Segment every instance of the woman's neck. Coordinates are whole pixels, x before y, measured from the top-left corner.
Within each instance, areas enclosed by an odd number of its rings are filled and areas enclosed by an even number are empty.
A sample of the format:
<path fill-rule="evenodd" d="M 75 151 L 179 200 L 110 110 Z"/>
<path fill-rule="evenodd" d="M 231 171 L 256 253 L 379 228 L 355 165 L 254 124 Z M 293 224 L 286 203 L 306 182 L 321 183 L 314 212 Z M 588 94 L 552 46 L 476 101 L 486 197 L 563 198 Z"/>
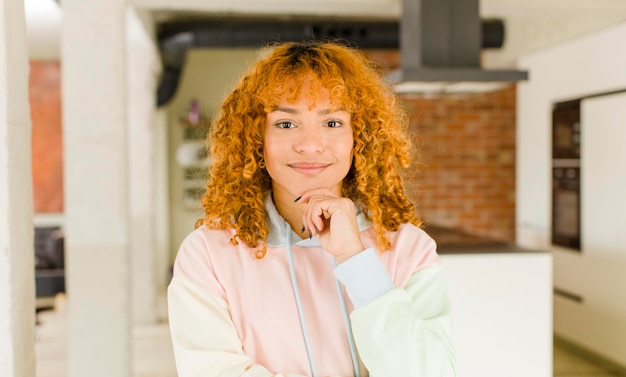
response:
<path fill-rule="evenodd" d="M 295 201 L 296 197 L 291 198 L 288 194 L 280 190 L 273 189 L 272 194 L 272 198 L 278 212 L 289 224 L 292 230 L 303 238 L 308 238 L 302 231 L 302 218 L 306 205 Z"/>

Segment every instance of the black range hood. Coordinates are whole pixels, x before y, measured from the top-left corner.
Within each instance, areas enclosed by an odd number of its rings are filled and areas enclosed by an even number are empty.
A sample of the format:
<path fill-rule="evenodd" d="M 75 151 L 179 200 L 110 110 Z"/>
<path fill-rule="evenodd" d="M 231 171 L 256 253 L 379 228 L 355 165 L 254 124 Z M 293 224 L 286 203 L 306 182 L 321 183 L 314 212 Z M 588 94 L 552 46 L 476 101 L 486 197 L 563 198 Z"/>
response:
<path fill-rule="evenodd" d="M 480 53 L 482 45 L 482 34 L 478 0 L 402 0 L 402 13 L 400 23 L 400 52 L 401 58 L 400 69 L 389 74 L 387 78 L 397 92 L 483 92 L 496 89 L 511 82 L 528 79 L 527 71 L 509 70 L 486 70 L 481 68 Z"/>

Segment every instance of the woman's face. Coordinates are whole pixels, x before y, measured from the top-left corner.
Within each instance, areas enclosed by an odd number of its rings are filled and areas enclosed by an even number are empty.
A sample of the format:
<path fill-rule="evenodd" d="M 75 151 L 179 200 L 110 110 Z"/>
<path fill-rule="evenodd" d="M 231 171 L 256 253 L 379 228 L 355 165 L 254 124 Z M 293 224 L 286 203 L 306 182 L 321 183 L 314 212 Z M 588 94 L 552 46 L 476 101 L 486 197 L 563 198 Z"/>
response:
<path fill-rule="evenodd" d="M 314 104 L 303 93 L 308 93 L 309 85 L 304 84 L 295 103 L 291 103 L 284 100 L 271 112 L 267 114 L 264 138 L 264 157 L 267 170 L 272 179 L 272 187 L 274 195 L 287 195 L 295 199 L 307 190 L 323 187 L 330 189 L 341 196 L 342 182 L 352 165 L 353 135 L 350 112 L 331 106 L 327 91 L 323 89 Z"/>

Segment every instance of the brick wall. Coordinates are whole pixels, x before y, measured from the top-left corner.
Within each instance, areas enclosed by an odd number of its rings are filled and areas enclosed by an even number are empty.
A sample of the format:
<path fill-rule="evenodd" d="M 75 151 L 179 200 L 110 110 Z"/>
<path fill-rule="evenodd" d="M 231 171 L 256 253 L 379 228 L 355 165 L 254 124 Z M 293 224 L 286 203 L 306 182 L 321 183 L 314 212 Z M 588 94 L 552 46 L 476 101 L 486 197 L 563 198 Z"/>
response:
<path fill-rule="evenodd" d="M 451 95 L 434 98 L 416 95 L 403 95 L 402 99 L 411 115 L 411 131 L 415 144 L 420 147 L 422 167 L 406 175 L 406 184 L 411 198 L 415 200 L 423 220 L 428 223 L 461 229 L 473 234 L 488 236 L 493 238 L 514 241 L 515 223 L 515 87 L 511 87 L 487 94 Z"/>
<path fill-rule="evenodd" d="M 30 65 L 29 88 L 29 95 L 32 124 L 32 162 L 34 209 L 34 213 L 63 213 L 63 172 L 62 149 L 62 126 L 61 103 L 60 74 L 60 66 L 58 62 L 38 61 L 31 61 Z"/>
<path fill-rule="evenodd" d="M 405 181 L 408 193 L 417 206 L 424 221 L 431 224 L 455 228 L 474 234 L 510 241 L 515 240 L 515 156 L 516 96 L 515 85 L 489 94 L 451 95 L 436 97 L 420 95 L 401 95 L 402 100 L 411 114 L 411 132 L 414 143 L 420 150 L 422 164 L 405 174 Z M 384 69 L 391 70 L 399 67 L 399 53 L 387 50 L 370 50 L 365 53 Z"/>

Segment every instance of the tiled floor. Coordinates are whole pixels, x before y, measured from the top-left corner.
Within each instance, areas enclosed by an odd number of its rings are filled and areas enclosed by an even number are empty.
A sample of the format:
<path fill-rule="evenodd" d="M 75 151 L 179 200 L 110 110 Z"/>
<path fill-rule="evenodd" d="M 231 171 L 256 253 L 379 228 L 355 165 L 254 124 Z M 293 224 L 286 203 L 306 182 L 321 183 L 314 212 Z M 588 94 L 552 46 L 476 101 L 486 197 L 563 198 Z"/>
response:
<path fill-rule="evenodd" d="M 134 331 L 134 350 L 134 377 L 176 377 L 171 345 L 167 324 L 151 326 L 136 327 Z M 65 336 L 66 322 L 62 311 L 44 311 L 39 314 L 38 318 L 40 323 L 37 329 L 37 341 L 36 345 L 37 361 L 37 372 L 36 377 L 67 377 Z M 625 375 L 603 367 L 584 357 L 571 348 L 556 341 L 554 349 L 554 377 L 613 377 Z"/>

